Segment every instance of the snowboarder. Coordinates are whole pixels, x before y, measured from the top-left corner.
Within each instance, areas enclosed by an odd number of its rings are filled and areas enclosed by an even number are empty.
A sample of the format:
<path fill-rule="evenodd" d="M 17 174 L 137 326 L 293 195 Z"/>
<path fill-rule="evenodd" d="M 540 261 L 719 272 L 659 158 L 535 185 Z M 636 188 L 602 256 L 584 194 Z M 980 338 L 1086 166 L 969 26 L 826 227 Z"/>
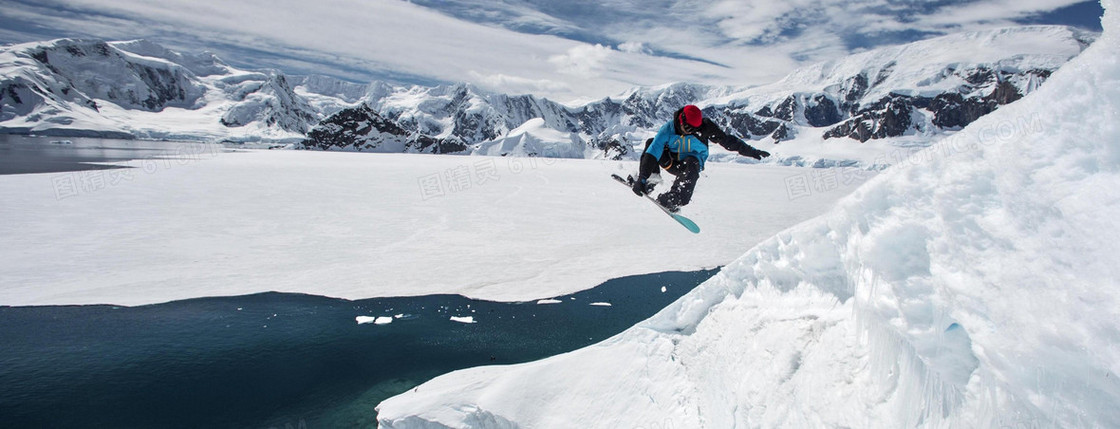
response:
<path fill-rule="evenodd" d="M 662 126 L 655 137 L 648 140 L 640 160 L 639 174 L 637 178 L 630 178 L 631 186 L 635 194 L 642 196 L 652 193 L 655 183 L 650 182 L 650 177 L 658 173 L 658 166 L 676 177 L 671 189 L 657 197 L 657 202 L 671 212 L 676 212 L 690 202 L 695 187 L 708 155 L 708 143 L 714 141 L 729 150 L 754 159 L 760 159 L 770 156 L 768 152 L 754 148 L 740 139 L 727 134 L 709 119 L 703 117 L 701 110 L 694 105 L 687 105 L 677 111 L 672 120 Z"/>

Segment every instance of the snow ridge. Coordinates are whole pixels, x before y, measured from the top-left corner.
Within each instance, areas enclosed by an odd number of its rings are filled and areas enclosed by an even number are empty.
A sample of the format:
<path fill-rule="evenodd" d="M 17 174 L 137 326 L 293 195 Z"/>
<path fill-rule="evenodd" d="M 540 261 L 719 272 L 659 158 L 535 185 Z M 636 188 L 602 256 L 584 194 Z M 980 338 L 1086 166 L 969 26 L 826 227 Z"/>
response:
<path fill-rule="evenodd" d="M 605 342 L 571 353 L 523 365 L 478 368 L 445 375 L 378 406 L 380 427 L 491 427 L 466 419 L 465 410 L 499 415 L 521 427 L 1115 427 L 1120 425 L 1120 350 L 1115 322 L 1120 319 L 1119 273 L 1113 262 L 1120 249 L 1120 148 L 1120 33 L 1120 12 L 1115 1 L 1105 1 L 1104 36 L 1034 93 L 983 118 L 866 183 L 830 213 L 786 231 L 757 246 L 710 280 L 645 322 Z"/>

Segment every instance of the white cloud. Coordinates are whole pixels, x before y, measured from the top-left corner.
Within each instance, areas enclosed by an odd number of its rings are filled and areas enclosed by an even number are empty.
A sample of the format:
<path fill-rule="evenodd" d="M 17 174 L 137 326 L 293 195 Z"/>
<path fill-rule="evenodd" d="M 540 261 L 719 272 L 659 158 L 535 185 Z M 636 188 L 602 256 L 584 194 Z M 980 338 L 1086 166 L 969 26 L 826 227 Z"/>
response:
<path fill-rule="evenodd" d="M 915 25 L 933 29 L 960 28 L 985 28 L 995 25 L 1002 26 L 1011 25 L 1013 19 L 1040 13 L 1082 2 L 1083 0 L 988 0 L 988 1 L 959 5 L 946 8 L 936 15 L 923 16 Z"/>
<path fill-rule="evenodd" d="M 622 52 L 640 54 L 645 54 L 647 55 L 652 54 L 652 50 L 645 45 L 644 43 L 640 42 L 625 42 L 618 45 L 618 50 Z"/>
<path fill-rule="evenodd" d="M 706 15 L 717 20 L 718 26 L 724 35 L 733 39 L 745 41 L 774 42 L 777 36 L 785 27 L 783 20 L 787 15 L 813 10 L 820 6 L 823 2 L 808 0 L 760 1 L 748 1 L 732 0 L 718 2 L 706 11 Z"/>
<path fill-rule="evenodd" d="M 261 67 L 299 67 L 301 71 L 348 76 L 402 77 L 424 82 L 467 81 L 497 91 L 538 94 L 561 102 L 619 94 L 635 85 L 656 85 L 678 81 L 720 85 L 747 85 L 773 82 L 798 66 L 847 54 L 853 35 L 874 42 L 881 33 L 906 31 L 930 34 L 984 28 L 1007 23 L 1011 19 L 1068 5 L 1079 0 L 987 0 L 923 12 L 923 5 L 876 0 L 663 0 L 655 2 L 659 12 L 652 13 L 650 1 L 604 0 L 599 7 L 562 14 L 548 14 L 528 0 L 508 0 L 500 4 L 462 0 L 469 8 L 493 8 L 500 20 L 486 25 L 469 22 L 408 2 L 397 0 L 358 2 L 343 0 L 243 0 L 235 2 L 212 0 L 16 0 L 1 12 L 5 18 L 23 21 L 59 34 L 116 39 L 149 38 L 173 48 L 213 49 L 231 63 Z M 545 27 L 583 36 L 576 39 L 598 41 L 589 43 L 550 35 L 518 33 L 520 26 Z M 10 28 L 0 34 L 14 38 Z M 598 16 L 608 10 L 613 16 Z"/>
<path fill-rule="evenodd" d="M 533 79 L 522 77 L 503 74 L 484 74 L 472 70 L 467 74 L 471 77 L 471 81 L 484 88 L 496 91 L 512 94 L 532 93 L 536 94 L 543 93 L 556 93 L 567 92 L 571 90 L 570 86 L 562 82 L 544 79 Z"/>
<path fill-rule="evenodd" d="M 559 72 L 583 78 L 594 78 L 599 76 L 605 63 L 613 50 L 610 48 L 598 44 L 594 45 L 581 45 L 570 48 L 566 53 L 548 57 L 548 62 L 556 66 Z"/>

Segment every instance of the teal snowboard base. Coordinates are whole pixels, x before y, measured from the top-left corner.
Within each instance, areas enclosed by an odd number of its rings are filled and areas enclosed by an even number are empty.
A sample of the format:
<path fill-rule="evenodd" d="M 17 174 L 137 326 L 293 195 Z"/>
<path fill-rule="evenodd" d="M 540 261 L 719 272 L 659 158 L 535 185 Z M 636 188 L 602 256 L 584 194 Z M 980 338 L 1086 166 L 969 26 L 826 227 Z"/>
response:
<path fill-rule="evenodd" d="M 644 196 L 663 212 L 675 220 L 691 232 L 699 234 L 700 230 L 699 226 L 694 222 L 685 216 L 671 212 L 667 209 L 659 204 L 656 200 L 648 195 Z M 616 174 L 612 174 L 611 177 L 615 180 L 629 188 L 631 187 L 630 182 L 626 179 Z"/>

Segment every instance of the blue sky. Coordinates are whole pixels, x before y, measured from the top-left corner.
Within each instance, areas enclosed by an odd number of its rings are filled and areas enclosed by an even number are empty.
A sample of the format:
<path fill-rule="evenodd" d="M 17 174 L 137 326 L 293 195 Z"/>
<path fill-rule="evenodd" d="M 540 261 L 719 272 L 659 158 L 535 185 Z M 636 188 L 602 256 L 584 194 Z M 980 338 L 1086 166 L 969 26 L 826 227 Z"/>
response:
<path fill-rule="evenodd" d="M 625 0 L 415 0 L 408 2 L 393 0 L 240 0 L 234 3 L 205 0 L 0 0 L 0 43 L 19 43 L 65 37 L 82 37 L 115 40 L 148 39 L 175 50 L 189 52 L 212 51 L 233 65 L 246 68 L 276 68 L 292 74 L 324 74 L 359 82 L 375 80 L 428 85 L 464 81 L 505 93 L 531 93 L 571 103 L 615 95 L 632 87 L 682 81 L 720 85 L 753 85 L 774 82 L 796 67 L 886 45 L 903 43 L 945 34 L 1023 24 L 1066 24 L 1099 31 L 1100 3 L 1074 0 Z"/>

